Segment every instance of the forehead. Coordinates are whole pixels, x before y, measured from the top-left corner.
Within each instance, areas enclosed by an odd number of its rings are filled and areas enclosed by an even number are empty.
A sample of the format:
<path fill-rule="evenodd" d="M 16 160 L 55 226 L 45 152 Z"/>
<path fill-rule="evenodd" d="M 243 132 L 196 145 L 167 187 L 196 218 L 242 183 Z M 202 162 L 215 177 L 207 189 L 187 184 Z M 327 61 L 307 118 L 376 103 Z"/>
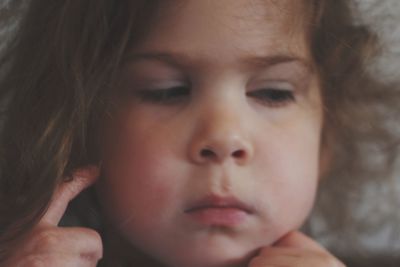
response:
<path fill-rule="evenodd" d="M 171 0 L 162 2 L 154 22 L 150 28 L 147 37 L 135 47 L 136 50 L 169 51 L 198 56 L 208 56 L 227 59 L 238 52 L 250 54 L 258 53 L 262 54 L 295 54 L 302 57 L 308 57 L 309 52 L 306 43 L 304 7 L 304 1 L 280 0 L 201 0 Z"/>

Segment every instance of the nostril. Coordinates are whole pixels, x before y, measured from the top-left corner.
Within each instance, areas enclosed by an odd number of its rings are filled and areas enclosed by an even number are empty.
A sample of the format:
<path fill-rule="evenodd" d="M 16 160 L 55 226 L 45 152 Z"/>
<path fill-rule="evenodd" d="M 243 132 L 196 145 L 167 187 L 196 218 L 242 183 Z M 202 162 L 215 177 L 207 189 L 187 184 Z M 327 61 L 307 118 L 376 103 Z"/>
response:
<path fill-rule="evenodd" d="M 204 158 L 212 158 L 217 156 L 217 154 L 211 149 L 202 149 L 200 152 L 200 156 Z M 245 155 L 245 151 L 243 150 L 236 150 L 230 155 L 234 158 L 243 158 Z"/>
<path fill-rule="evenodd" d="M 235 158 L 241 158 L 245 156 L 245 152 L 242 150 L 238 150 L 234 152 L 233 151 L 232 156 Z"/>
<path fill-rule="evenodd" d="M 200 153 L 201 157 L 209 158 L 212 157 L 216 156 L 216 155 L 212 150 L 208 149 L 202 149 Z"/>

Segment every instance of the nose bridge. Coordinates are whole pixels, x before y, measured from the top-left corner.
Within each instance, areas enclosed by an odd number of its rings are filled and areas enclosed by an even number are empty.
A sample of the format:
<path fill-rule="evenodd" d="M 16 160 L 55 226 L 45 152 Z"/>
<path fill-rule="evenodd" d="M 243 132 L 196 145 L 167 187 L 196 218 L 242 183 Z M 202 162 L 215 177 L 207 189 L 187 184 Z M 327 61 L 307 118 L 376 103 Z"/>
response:
<path fill-rule="evenodd" d="M 232 107 L 226 104 L 221 104 L 221 103 L 213 107 L 209 107 L 206 112 L 202 119 L 202 127 L 206 138 L 222 140 L 231 141 L 238 138 L 244 134 L 243 123 L 240 114 Z"/>
<path fill-rule="evenodd" d="M 243 115 L 233 100 L 227 99 L 224 101 L 215 101 L 209 100 L 207 104 L 200 107 L 199 115 L 191 143 L 190 148 L 190 154 L 193 161 L 199 163 L 221 163 L 231 159 L 238 164 L 245 164 L 252 157 L 253 149 L 247 125 Z"/>

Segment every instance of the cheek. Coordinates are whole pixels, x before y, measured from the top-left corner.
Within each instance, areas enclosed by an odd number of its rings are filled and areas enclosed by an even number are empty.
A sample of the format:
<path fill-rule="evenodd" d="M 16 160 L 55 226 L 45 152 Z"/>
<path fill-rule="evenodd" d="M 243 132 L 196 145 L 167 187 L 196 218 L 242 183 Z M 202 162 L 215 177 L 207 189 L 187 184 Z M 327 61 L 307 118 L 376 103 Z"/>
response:
<path fill-rule="evenodd" d="M 319 130 L 311 131 L 310 128 L 305 129 L 299 128 L 296 130 L 287 130 L 278 132 L 274 132 L 270 130 L 271 138 L 260 138 L 258 147 L 260 155 L 257 165 L 257 172 L 260 174 L 262 185 L 256 186 L 264 191 L 259 193 L 260 196 L 265 195 L 263 199 L 266 207 L 268 207 L 276 227 L 283 233 L 286 231 L 296 229 L 303 223 L 310 211 L 314 201 L 318 180 L 319 152 Z"/>
<path fill-rule="evenodd" d="M 114 138 L 115 142 L 107 150 L 107 154 L 104 158 L 103 165 L 103 177 L 99 184 L 99 192 L 106 212 L 118 227 L 123 227 L 133 222 L 139 224 L 137 228 L 142 228 L 147 226 L 151 228 L 151 223 L 154 219 L 154 214 L 158 214 L 160 220 L 164 220 L 162 211 L 166 209 L 168 204 L 174 203 L 174 196 L 177 192 L 172 179 L 175 177 L 172 167 L 171 158 L 171 152 L 166 145 L 165 140 L 160 136 L 152 135 L 132 129 L 128 131 L 120 131 L 118 138 Z"/>

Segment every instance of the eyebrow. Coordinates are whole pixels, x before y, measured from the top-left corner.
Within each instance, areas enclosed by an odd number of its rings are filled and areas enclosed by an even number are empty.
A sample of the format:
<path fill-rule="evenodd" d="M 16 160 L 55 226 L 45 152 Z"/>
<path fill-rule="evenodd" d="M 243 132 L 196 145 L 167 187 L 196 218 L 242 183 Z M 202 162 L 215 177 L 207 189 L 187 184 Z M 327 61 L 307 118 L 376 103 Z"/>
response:
<path fill-rule="evenodd" d="M 274 55 L 260 56 L 256 56 L 252 55 L 246 56 L 239 60 L 240 63 L 250 68 L 265 68 L 280 64 L 287 63 L 297 63 L 304 66 L 303 67 L 311 72 L 313 69 L 313 64 L 308 60 L 302 57 L 292 54 L 272 54 Z M 144 52 L 142 53 L 132 54 L 127 56 L 123 63 L 124 64 L 145 60 L 153 60 L 162 62 L 175 67 L 181 67 L 186 65 L 190 62 L 196 62 L 196 58 L 185 53 L 163 52 Z"/>
<path fill-rule="evenodd" d="M 306 69 L 311 71 L 313 68 L 313 64 L 308 60 L 304 58 L 296 56 L 297 55 L 283 54 L 275 54 L 277 55 L 265 56 L 251 56 L 243 59 L 244 64 L 248 66 L 252 66 L 262 68 L 264 68 L 280 64 L 289 63 L 296 63 L 301 65 Z"/>

